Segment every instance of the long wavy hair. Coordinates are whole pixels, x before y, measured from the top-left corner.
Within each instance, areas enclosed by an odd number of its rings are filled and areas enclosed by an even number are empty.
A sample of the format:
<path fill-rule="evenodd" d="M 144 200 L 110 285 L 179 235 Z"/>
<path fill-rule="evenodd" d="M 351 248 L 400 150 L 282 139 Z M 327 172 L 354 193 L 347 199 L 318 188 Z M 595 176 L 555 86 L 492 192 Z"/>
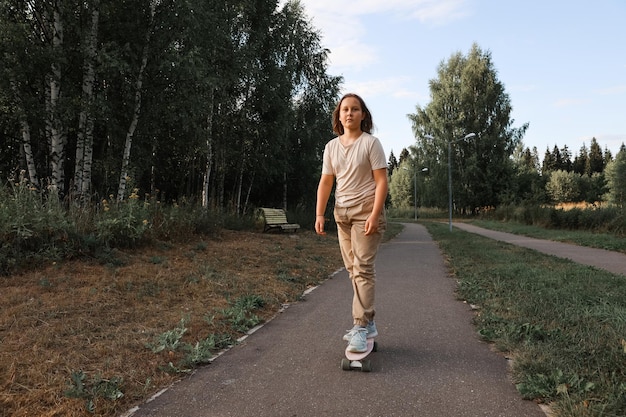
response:
<path fill-rule="evenodd" d="M 344 132 L 344 128 L 340 121 L 340 110 L 343 100 L 350 97 L 355 98 L 359 101 L 362 110 L 365 116 L 361 122 L 361 130 L 367 133 L 371 133 L 373 129 L 373 119 L 371 113 L 368 108 L 364 101 L 359 95 L 352 93 L 347 93 L 341 98 L 333 112 L 332 121 L 333 132 L 338 135 L 342 135 Z"/>

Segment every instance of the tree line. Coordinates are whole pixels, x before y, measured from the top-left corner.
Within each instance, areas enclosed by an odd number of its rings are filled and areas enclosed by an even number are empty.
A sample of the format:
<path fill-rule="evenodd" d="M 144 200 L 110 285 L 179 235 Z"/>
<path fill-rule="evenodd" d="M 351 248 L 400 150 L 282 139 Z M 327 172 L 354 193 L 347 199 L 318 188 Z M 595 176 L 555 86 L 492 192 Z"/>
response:
<path fill-rule="evenodd" d="M 329 51 L 320 46 L 320 34 L 310 23 L 298 0 L 283 4 L 269 0 L 227 0 L 222 2 L 153 0 L 114 4 L 97 0 L 18 1 L 0 0 L 0 135 L 1 139 L 0 176 L 80 204 L 124 199 L 131 194 L 151 197 L 161 201 L 192 200 L 217 211 L 244 213 L 257 206 L 308 208 L 314 201 L 323 147 L 332 136 L 330 118 L 344 80 L 327 72 Z M 417 142 L 399 157 L 390 156 L 391 204 L 411 201 L 418 184 L 420 205 L 447 207 L 448 163 L 453 173 L 454 207 L 465 213 L 518 202 L 598 201 L 604 199 L 622 204 L 623 176 L 619 153 L 615 159 L 594 140 L 573 157 L 567 147 L 547 151 L 540 166 L 537 150 L 525 148 L 522 141 L 529 123 L 516 126 L 511 116 L 512 104 L 489 53 L 474 44 L 467 55 L 458 52 L 439 64 L 436 77 L 430 80 L 431 102 L 408 115 Z M 413 183 L 405 178 L 403 186 L 397 186 L 401 178 L 418 172 Z M 411 170 L 393 170 L 406 159 Z"/>
<path fill-rule="evenodd" d="M 521 177 L 525 175 L 527 184 L 526 197 L 537 201 L 549 203 L 561 203 L 584 202 L 590 203 L 609 202 L 622 207 L 625 201 L 623 195 L 626 190 L 626 177 L 624 176 L 626 152 L 626 147 L 622 145 L 615 158 L 608 148 L 602 149 L 595 136 L 591 141 L 589 148 L 584 144 L 573 158 L 571 153 L 567 146 L 560 148 L 555 145 L 552 151 L 547 147 L 543 160 L 540 166 L 535 147 L 531 152 L 527 147 L 517 158 L 517 171 Z"/>
<path fill-rule="evenodd" d="M 320 46 L 320 34 L 309 22 L 298 0 L 279 6 L 276 0 L 227 0 L 216 2 L 197 0 L 141 0 L 130 2 L 55 0 L 1 0 L 0 5 L 0 133 L 1 137 L 0 178 L 28 182 L 31 187 L 83 205 L 109 197 L 121 201 L 134 191 L 162 200 L 194 199 L 213 209 L 243 213 L 256 205 L 283 207 L 309 204 L 314 197 L 323 146 L 332 135 L 330 117 L 343 79 L 327 74 L 328 51 Z"/>
<path fill-rule="evenodd" d="M 536 148 L 531 150 L 522 143 L 529 123 L 514 128 L 515 120 L 511 119 L 512 104 L 503 84 L 499 79 L 490 53 L 474 43 L 467 55 L 459 52 L 439 64 L 436 78 L 430 79 L 430 102 L 424 106 L 416 105 L 416 113 L 408 115 L 416 138 L 415 145 L 403 150 L 398 159 L 391 153 L 388 164 L 390 177 L 390 205 L 396 207 L 409 207 L 415 205 L 444 208 L 448 206 L 448 166 L 452 173 L 452 191 L 455 210 L 466 213 L 475 213 L 486 207 L 495 207 L 512 204 L 548 204 L 585 201 L 591 203 L 605 201 L 623 208 L 626 198 L 626 146 L 622 146 L 615 159 L 609 150 L 603 151 L 594 137 L 589 148 L 583 146 L 574 158 L 567 147 L 547 149 L 542 163 Z"/>

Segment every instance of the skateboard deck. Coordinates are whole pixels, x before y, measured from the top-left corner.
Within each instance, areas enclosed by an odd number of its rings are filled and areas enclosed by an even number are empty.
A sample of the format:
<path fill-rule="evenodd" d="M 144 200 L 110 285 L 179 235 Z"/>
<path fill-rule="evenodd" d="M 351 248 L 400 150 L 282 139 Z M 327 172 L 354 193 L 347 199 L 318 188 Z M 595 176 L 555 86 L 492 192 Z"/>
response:
<path fill-rule="evenodd" d="M 365 372 L 370 372 L 372 368 L 371 367 L 371 361 L 364 359 L 373 351 L 377 351 L 378 345 L 376 341 L 372 338 L 367 339 L 367 350 L 364 352 L 351 352 L 346 349 L 345 354 L 346 358 L 342 359 L 341 364 L 341 368 L 344 370 L 359 370 Z"/>

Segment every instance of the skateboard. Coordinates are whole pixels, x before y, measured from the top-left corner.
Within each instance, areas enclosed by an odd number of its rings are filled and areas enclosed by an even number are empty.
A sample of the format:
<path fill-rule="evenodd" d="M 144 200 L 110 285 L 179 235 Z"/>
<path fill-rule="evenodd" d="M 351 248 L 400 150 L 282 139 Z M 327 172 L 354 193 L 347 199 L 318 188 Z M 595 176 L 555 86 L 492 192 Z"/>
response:
<path fill-rule="evenodd" d="M 346 371 L 353 370 L 359 370 L 363 372 L 371 372 L 372 368 L 370 359 L 365 359 L 372 351 L 376 352 L 378 349 L 378 343 L 372 338 L 367 339 L 367 350 L 364 352 L 349 352 L 346 347 L 345 356 L 347 357 L 341 360 L 341 368 Z"/>

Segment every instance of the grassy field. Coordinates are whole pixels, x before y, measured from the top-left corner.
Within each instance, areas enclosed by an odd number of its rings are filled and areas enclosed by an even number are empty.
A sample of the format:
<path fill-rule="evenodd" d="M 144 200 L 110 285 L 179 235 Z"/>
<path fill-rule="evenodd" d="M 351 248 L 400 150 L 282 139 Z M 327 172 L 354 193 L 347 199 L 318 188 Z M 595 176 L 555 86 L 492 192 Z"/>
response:
<path fill-rule="evenodd" d="M 0 417 L 64 416 L 116 416 L 187 374 L 196 367 L 207 363 L 221 350 L 232 344 L 249 329 L 275 315 L 283 304 L 296 301 L 308 287 L 319 284 L 342 265 L 336 236 L 319 237 L 312 232 L 302 231 L 295 234 L 269 234 L 223 230 L 210 237 L 191 236 L 184 244 L 157 243 L 141 249 L 113 251 L 105 262 L 93 260 L 52 261 L 47 266 L 0 279 Z"/>
<path fill-rule="evenodd" d="M 446 256 L 450 267 L 457 279 L 459 297 L 476 306 L 475 324 L 480 335 L 501 351 L 513 358 L 513 375 L 520 393 L 525 398 L 550 404 L 555 417 L 626 416 L 626 277 L 616 275 L 461 231 L 448 232 L 447 225 L 436 223 L 425 223 Z M 537 236 L 545 238 L 556 235 L 551 232 Z"/>

